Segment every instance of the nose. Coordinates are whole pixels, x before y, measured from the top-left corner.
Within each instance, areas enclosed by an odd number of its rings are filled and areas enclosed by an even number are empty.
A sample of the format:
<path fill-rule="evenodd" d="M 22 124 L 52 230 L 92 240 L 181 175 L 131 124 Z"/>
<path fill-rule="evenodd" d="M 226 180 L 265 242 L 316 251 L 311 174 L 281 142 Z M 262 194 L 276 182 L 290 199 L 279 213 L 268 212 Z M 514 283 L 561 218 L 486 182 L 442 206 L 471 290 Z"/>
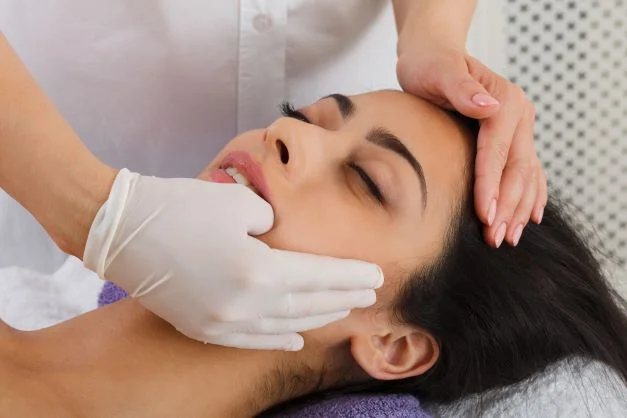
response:
<path fill-rule="evenodd" d="M 287 165 L 289 162 L 289 157 L 290 157 L 288 148 L 284 141 L 279 138 L 275 138 L 275 144 L 280 160 L 282 164 Z"/>
<path fill-rule="evenodd" d="M 292 181 L 301 181 L 310 177 L 322 169 L 326 168 L 336 152 L 331 141 L 328 137 L 331 133 L 320 127 L 285 117 L 278 119 L 271 125 L 267 129 L 265 140 L 266 154 L 269 160 L 274 164 L 278 165 L 281 171 Z"/>

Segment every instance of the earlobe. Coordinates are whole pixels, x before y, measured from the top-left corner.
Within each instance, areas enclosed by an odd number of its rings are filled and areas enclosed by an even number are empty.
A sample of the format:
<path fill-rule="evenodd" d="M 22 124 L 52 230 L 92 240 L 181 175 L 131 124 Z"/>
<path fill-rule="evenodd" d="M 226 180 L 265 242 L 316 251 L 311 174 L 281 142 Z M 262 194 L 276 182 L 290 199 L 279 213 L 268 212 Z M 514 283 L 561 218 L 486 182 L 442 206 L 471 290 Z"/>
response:
<path fill-rule="evenodd" d="M 377 380 L 397 380 L 420 375 L 428 371 L 435 363 L 439 357 L 439 345 L 433 336 L 426 331 L 407 328 L 396 330 L 383 335 L 371 334 L 365 334 L 354 336 L 351 340 L 351 351 L 355 360 L 366 373 Z"/>

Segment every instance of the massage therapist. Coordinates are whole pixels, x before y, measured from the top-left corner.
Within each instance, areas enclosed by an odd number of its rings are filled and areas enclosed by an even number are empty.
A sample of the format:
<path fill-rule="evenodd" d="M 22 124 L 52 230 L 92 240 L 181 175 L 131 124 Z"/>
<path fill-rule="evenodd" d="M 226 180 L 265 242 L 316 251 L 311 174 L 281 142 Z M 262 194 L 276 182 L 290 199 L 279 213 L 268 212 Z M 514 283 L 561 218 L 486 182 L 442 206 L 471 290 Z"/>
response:
<path fill-rule="evenodd" d="M 192 339 L 241 348 L 297 350 L 304 344 L 299 332 L 344 318 L 351 309 L 373 305 L 376 289 L 384 283 L 381 269 L 369 263 L 275 250 L 253 237 L 273 228 L 273 207 L 245 187 L 166 177 L 190 177 L 237 132 L 267 124 L 277 116 L 277 105 L 285 99 L 302 104 L 335 92 L 349 94 L 383 88 L 399 88 L 481 121 L 476 160 L 475 200 L 478 215 L 485 224 L 485 237 L 489 246 L 516 245 L 528 221 L 540 222 L 547 197 L 546 180 L 533 145 L 534 109 L 520 89 L 466 53 L 465 42 L 477 0 L 261 0 L 129 1 L 85 2 L 81 0 L 48 1 L 0 0 L 0 156 L 0 186 L 8 195 L 1 196 L 5 217 L 24 206 L 53 240 L 48 243 L 20 227 L 16 235 L 1 233 L 17 259 L 44 257 L 55 244 L 65 253 L 81 258 L 87 267 L 126 289 L 138 301 Z"/>

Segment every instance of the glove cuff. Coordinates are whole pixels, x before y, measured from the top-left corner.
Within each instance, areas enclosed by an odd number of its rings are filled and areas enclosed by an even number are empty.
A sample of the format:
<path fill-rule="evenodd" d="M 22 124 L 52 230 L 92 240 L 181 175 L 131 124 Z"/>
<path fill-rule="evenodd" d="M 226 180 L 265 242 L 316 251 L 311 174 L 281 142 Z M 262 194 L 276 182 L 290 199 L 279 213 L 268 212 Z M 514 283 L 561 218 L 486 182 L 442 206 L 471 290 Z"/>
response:
<path fill-rule="evenodd" d="M 133 184 L 140 178 L 140 175 L 123 168 L 118 173 L 113 183 L 111 190 L 107 199 L 98 211 L 93 221 L 87 239 L 83 259 L 83 263 L 85 267 L 95 272 L 100 278 L 104 279 L 106 270 L 108 266 L 109 251 L 117 230 Z"/>

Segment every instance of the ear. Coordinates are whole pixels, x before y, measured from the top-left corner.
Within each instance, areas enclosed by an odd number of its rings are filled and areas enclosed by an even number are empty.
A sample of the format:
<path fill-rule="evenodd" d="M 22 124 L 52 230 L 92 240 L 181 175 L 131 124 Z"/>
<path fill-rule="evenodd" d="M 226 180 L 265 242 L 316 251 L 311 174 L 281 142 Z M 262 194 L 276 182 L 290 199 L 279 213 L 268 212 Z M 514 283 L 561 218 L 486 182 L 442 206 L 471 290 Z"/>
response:
<path fill-rule="evenodd" d="M 428 331 L 402 326 L 379 333 L 366 333 L 355 335 L 351 340 L 351 351 L 355 360 L 365 372 L 375 379 L 382 380 L 397 380 L 420 375 L 428 371 L 435 363 L 439 357 L 440 352 L 439 345 L 434 337 Z"/>

